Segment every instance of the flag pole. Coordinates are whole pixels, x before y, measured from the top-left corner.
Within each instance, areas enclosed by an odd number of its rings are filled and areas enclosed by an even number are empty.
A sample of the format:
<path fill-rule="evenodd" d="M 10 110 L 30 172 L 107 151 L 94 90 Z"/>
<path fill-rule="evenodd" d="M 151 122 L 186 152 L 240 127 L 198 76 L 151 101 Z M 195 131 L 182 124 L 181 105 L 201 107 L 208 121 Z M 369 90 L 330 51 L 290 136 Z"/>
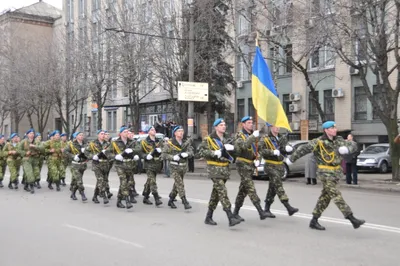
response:
<path fill-rule="evenodd" d="M 257 109 L 256 109 L 253 104 L 254 112 L 255 131 L 256 130 L 258 130 L 258 116 Z M 258 151 L 258 141 L 256 137 L 255 148 L 256 156 L 256 160 L 259 160 Z M 255 45 L 257 47 L 259 47 L 259 41 L 258 43 L 259 35 L 258 31 L 256 32 Z M 256 166 L 256 176 L 258 176 L 258 166 Z"/>

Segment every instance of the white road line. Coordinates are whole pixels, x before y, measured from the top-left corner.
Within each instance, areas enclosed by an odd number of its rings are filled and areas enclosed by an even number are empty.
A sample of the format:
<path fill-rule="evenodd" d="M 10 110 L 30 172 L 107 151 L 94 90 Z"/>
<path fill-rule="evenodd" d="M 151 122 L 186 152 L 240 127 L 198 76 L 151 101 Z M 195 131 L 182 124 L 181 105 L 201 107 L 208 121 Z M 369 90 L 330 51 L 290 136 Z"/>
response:
<path fill-rule="evenodd" d="M 106 239 L 111 240 L 125 244 L 133 246 L 137 248 L 143 248 L 145 247 L 137 243 L 132 242 L 122 239 L 111 236 L 98 232 L 90 230 L 80 227 L 68 224 L 63 224 L 63 226 L 69 228 L 73 229 L 90 234 Z"/>
<path fill-rule="evenodd" d="M 360 227 L 362 228 L 366 228 L 374 230 L 395 233 L 400 234 L 400 227 L 394 227 L 377 224 L 366 223 Z M 351 226 L 351 224 L 348 220 L 322 216 L 318 220 L 331 223 L 347 225 Z M 293 217 L 311 220 L 312 215 L 304 213 L 295 213 Z M 207 200 L 191 198 L 188 198 L 188 201 L 197 203 L 207 205 L 209 201 Z M 288 216 L 288 214 L 286 211 L 271 209 L 272 212 L 277 215 Z M 244 205 L 241 209 L 253 211 L 257 211 L 254 206 Z M 168 198 L 170 196 L 166 194 L 160 194 L 160 196 L 164 198 Z M 93 185 L 89 185 L 85 184 L 85 186 L 93 189 L 96 187 Z M 118 191 L 118 188 L 111 188 L 112 191 Z M 234 207 L 234 204 L 231 205 Z M 220 206 L 220 202 L 218 205 Z"/>

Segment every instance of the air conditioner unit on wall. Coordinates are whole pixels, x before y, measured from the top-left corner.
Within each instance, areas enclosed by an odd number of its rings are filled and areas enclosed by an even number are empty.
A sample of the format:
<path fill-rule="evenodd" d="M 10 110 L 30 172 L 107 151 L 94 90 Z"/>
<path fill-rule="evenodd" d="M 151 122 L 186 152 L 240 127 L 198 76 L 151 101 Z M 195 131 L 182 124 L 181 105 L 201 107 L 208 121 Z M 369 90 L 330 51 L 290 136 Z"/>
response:
<path fill-rule="evenodd" d="M 290 104 L 289 107 L 289 112 L 296 112 L 300 111 L 300 108 L 298 104 Z"/>
<path fill-rule="evenodd" d="M 359 73 L 359 69 L 357 69 L 353 67 L 351 67 L 350 65 L 349 70 L 350 75 L 358 75 Z"/>
<path fill-rule="evenodd" d="M 300 128 L 300 123 L 298 122 L 292 122 L 291 128 L 293 129 L 291 130 L 298 131 Z"/>
<path fill-rule="evenodd" d="M 243 87 L 243 83 L 240 81 L 238 81 L 237 84 L 237 88 L 242 88 Z"/>
<path fill-rule="evenodd" d="M 338 89 L 333 89 L 332 92 L 332 97 L 337 98 L 344 97 L 344 93 L 342 89 L 343 88 L 336 88 Z"/>
<path fill-rule="evenodd" d="M 298 92 L 294 93 L 291 93 L 289 97 L 291 99 L 289 100 L 293 102 L 296 101 L 300 101 L 301 97 L 300 93 L 296 93 Z"/>

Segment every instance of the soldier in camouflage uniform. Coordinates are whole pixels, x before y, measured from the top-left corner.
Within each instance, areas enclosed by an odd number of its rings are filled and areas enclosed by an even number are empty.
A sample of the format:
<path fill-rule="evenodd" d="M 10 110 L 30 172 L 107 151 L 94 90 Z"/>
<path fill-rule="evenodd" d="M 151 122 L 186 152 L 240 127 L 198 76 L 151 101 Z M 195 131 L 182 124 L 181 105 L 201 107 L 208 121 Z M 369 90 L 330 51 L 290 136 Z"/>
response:
<path fill-rule="evenodd" d="M 17 146 L 19 142 L 19 137 L 17 133 L 12 133 L 10 136 L 10 141 L 4 146 L 3 150 L 3 154 L 7 159 L 7 163 L 10 173 L 10 181 L 8 187 L 10 189 L 18 189 L 18 183 L 19 183 L 18 179 L 21 163 L 21 156 L 17 150 Z M 14 184 L 14 187 L 11 185 Z"/>
<path fill-rule="evenodd" d="M 35 144 L 37 145 L 41 145 L 42 147 L 41 151 L 40 151 L 38 159 L 39 173 L 39 181 L 38 179 L 40 185 L 41 173 L 41 172 L 43 165 L 45 157 L 45 152 L 43 148 L 43 146 L 42 137 L 40 133 L 36 133 L 35 136 Z"/>
<path fill-rule="evenodd" d="M 109 175 L 111 170 L 113 166 L 114 160 L 113 156 L 112 158 L 108 158 L 109 166 L 108 171 L 106 177 L 105 184 L 106 182 L 106 192 L 108 199 L 112 199 L 111 198 L 113 195 L 110 190 L 109 181 Z M 106 129 L 105 131 L 105 140 L 109 146 L 111 143 L 112 138 L 111 138 L 109 133 Z"/>
<path fill-rule="evenodd" d="M 346 141 L 341 137 L 337 135 L 336 125 L 334 121 L 326 121 L 322 126 L 324 133 L 321 137 L 312 140 L 307 144 L 302 146 L 293 152 L 290 158 L 286 158 L 286 163 L 289 165 L 301 157 L 309 153 L 313 152 L 317 162 L 317 177 L 321 180 L 323 187 L 322 191 L 313 212 L 313 217 L 310 223 L 310 228 L 320 230 L 324 230 L 326 229 L 317 222 L 319 218 L 332 200 L 343 214 L 346 219 L 349 219 L 355 229 L 359 228 L 366 221 L 355 218 L 351 209 L 344 200 L 337 186 L 339 180 L 343 173 L 341 167 L 342 155 L 352 153 L 357 150 L 357 144 L 352 141 Z"/>
<path fill-rule="evenodd" d="M 265 161 L 264 166 L 264 171 L 269 178 L 269 186 L 265 201 L 265 211 L 268 215 L 268 217 L 275 218 L 275 215 L 270 212 L 270 207 L 274 201 L 276 194 L 287 210 L 290 217 L 299 210 L 291 206 L 282 184 L 282 178 L 284 175 L 284 167 L 283 160 L 293 149 L 288 143 L 287 136 L 279 135 L 280 128 L 267 123 L 269 128 L 269 132 L 259 143 L 258 147 L 259 153 Z"/>
<path fill-rule="evenodd" d="M 35 143 L 35 133 L 33 129 L 29 129 L 26 134 L 27 137 L 18 144 L 17 148 L 19 153 L 22 157 L 22 164 L 25 177 L 26 177 L 24 189 L 29 192 L 34 193 L 34 183 L 37 182 L 37 188 L 40 188 L 40 184 L 38 180 L 40 176 L 39 167 L 39 157 L 43 147 L 39 144 Z"/>
<path fill-rule="evenodd" d="M 61 183 L 62 186 L 66 186 L 65 180 L 66 176 L 66 170 L 70 162 L 69 158 L 63 153 L 61 158 L 59 171 L 60 175 L 60 179 Z M 64 149 L 65 149 L 68 144 L 67 138 L 67 134 L 66 133 L 62 133 L 60 136 L 61 140 L 61 148 Z"/>
<path fill-rule="evenodd" d="M 97 131 L 97 140 L 91 141 L 85 150 L 85 154 L 87 158 L 92 158 L 92 170 L 94 171 L 96 178 L 96 186 L 94 191 L 94 195 L 92 201 L 97 204 L 100 203 L 98 199 L 99 194 L 103 199 L 103 203 L 108 205 L 109 200 L 106 194 L 106 178 L 109 169 L 109 165 L 107 157 L 105 153 L 107 148 L 108 148 L 108 144 L 105 140 L 105 131 L 101 129 Z"/>
<path fill-rule="evenodd" d="M 129 196 L 130 202 L 136 204 L 137 202 L 138 201 L 134 198 L 137 197 L 139 195 L 136 190 L 135 187 L 135 182 L 134 175 L 136 172 L 138 165 L 138 161 L 140 160 L 134 160 L 133 163 L 133 170 L 130 176 L 129 177 L 128 185 L 129 187 Z M 128 138 L 134 142 L 134 144 L 135 150 L 139 150 L 138 145 L 137 147 L 138 144 L 134 138 L 134 133 L 132 129 L 130 129 Z"/>
<path fill-rule="evenodd" d="M 83 183 L 83 176 L 84 172 L 87 168 L 87 163 L 88 159 L 85 155 L 85 149 L 83 141 L 85 135 L 81 132 L 75 132 L 72 139 L 67 146 L 64 151 L 65 153 L 71 161 L 71 165 L 70 168 L 72 177 L 71 180 L 71 199 L 77 200 L 76 196 L 76 192 L 79 191 L 81 198 L 83 202 L 88 201 L 84 192 L 85 189 Z"/>
<path fill-rule="evenodd" d="M 162 167 L 162 160 L 161 155 L 162 151 L 163 141 L 156 139 L 156 131 L 154 127 L 151 127 L 148 132 L 148 137 L 140 142 L 140 153 L 141 157 L 145 160 L 144 168 L 146 171 L 147 176 L 147 180 L 144 187 L 143 194 L 144 198 L 142 203 L 150 205 L 153 203 L 149 199 L 150 192 L 153 194 L 156 206 L 163 204 L 159 197 L 156 180 L 157 173 L 161 171 Z"/>
<path fill-rule="evenodd" d="M 44 149 L 46 154 L 48 154 L 47 160 L 48 172 L 49 170 L 48 177 L 48 185 L 49 189 L 53 189 L 52 184 L 56 184 L 56 190 L 60 192 L 60 170 L 61 166 L 60 165 L 63 157 L 63 153 L 64 149 L 62 147 L 60 139 L 60 132 L 57 130 L 55 130 L 50 134 L 51 140 L 44 143 Z"/>
<path fill-rule="evenodd" d="M 234 146 L 229 143 L 228 135 L 225 133 L 226 129 L 226 125 L 223 119 L 219 118 L 213 124 L 215 131 L 208 136 L 204 138 L 199 148 L 199 156 L 207 160 L 207 172 L 209 177 L 213 182 L 213 187 L 205 220 L 205 224 L 214 225 L 218 225 L 212 218 L 214 212 L 219 202 L 221 202 L 223 209 L 226 213 L 229 221 L 229 226 L 233 226 L 238 224 L 242 221 L 236 218 L 235 218 L 231 210 L 231 204 L 228 197 L 227 189 L 225 185 L 230 175 L 229 164 L 234 161 L 232 157 L 229 153 L 234 151 Z"/>
<path fill-rule="evenodd" d="M 5 145 L 5 139 L 4 135 L 0 134 L 0 188 L 4 187 L 3 182 L 6 169 L 7 164 L 6 163 L 6 157 L 3 152 L 3 149 Z"/>
<path fill-rule="evenodd" d="M 256 141 L 260 134 L 258 130 L 253 132 L 253 122 L 252 117 L 246 116 L 241 119 L 242 126 L 242 130 L 236 134 L 234 143 L 235 149 L 235 154 L 237 155 L 236 162 L 238 172 L 241 178 L 238 194 L 236 198 L 234 211 L 233 213 L 236 219 L 245 220 L 239 215 L 239 211 L 242 206 L 247 195 L 249 196 L 253 204 L 256 208 L 262 221 L 269 216 L 263 210 L 260 203 L 260 199 L 257 194 L 252 177 L 256 167 L 254 161 L 257 156 L 256 145 Z"/>
<path fill-rule="evenodd" d="M 134 160 L 139 160 L 138 151 L 139 150 L 135 150 L 135 143 L 128 138 L 129 134 L 129 129 L 126 127 L 120 127 L 120 135 L 118 139 L 114 140 L 108 148 L 106 153 L 109 158 L 115 158 L 115 166 L 118 176 L 120 180 L 120 184 L 118 193 L 117 198 L 117 208 L 125 208 L 129 209 L 133 207 L 130 201 L 129 194 L 129 179 L 134 169 Z M 126 206 L 122 204 L 122 200 L 125 200 Z"/>
<path fill-rule="evenodd" d="M 162 153 L 162 157 L 166 160 L 170 161 L 170 171 L 171 175 L 174 179 L 174 184 L 171 192 L 169 195 L 169 200 L 168 205 L 173 209 L 177 208 L 174 203 L 177 193 L 181 199 L 185 209 L 190 209 L 192 208 L 186 198 L 183 179 L 188 167 L 188 159 L 194 156 L 193 151 L 191 144 L 192 140 L 191 138 L 183 142 L 184 131 L 182 126 L 177 126 L 173 129 L 172 133 L 174 137 L 171 139 L 165 142 Z"/>

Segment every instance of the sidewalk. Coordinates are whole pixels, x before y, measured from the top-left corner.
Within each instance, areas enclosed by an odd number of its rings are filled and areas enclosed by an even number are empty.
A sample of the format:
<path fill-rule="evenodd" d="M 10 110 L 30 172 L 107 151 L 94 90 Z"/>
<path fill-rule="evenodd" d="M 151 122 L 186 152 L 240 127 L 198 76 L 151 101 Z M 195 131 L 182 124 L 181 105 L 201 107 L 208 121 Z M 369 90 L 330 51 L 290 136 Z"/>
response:
<path fill-rule="evenodd" d="M 400 193 L 400 182 L 395 182 L 391 181 L 392 175 L 391 173 L 385 174 L 370 172 L 360 172 L 358 175 L 358 185 L 350 185 L 346 184 L 344 175 L 340 182 L 340 187 L 352 189 L 359 189 L 375 191 L 380 191 L 393 192 Z M 206 164 L 205 160 L 195 160 L 195 172 L 185 174 L 188 176 L 194 176 L 207 177 L 206 168 Z M 304 176 L 289 176 L 285 182 L 292 183 L 301 183 L 305 184 L 305 180 Z M 236 165 L 234 163 L 231 167 L 231 180 L 239 179 L 236 169 Z M 317 186 L 322 186 L 319 181 Z"/>

